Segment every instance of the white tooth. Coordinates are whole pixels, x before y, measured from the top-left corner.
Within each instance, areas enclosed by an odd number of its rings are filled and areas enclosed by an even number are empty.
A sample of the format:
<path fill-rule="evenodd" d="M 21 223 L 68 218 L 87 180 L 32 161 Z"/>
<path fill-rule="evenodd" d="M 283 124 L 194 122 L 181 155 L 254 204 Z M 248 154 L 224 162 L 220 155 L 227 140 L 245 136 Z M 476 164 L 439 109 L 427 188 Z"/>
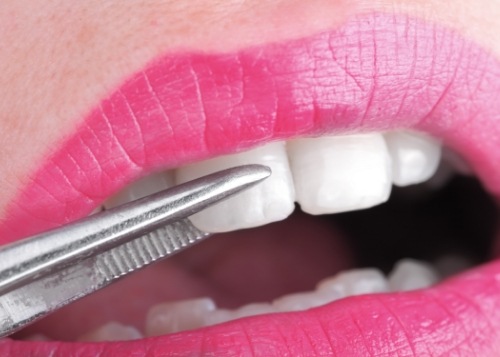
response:
<path fill-rule="evenodd" d="M 436 272 L 429 264 L 411 259 L 403 259 L 396 264 L 389 276 L 389 285 L 392 291 L 403 291 L 414 290 L 429 287 L 438 281 L 438 277 Z"/>
<path fill-rule="evenodd" d="M 392 158 L 392 180 L 395 185 L 400 186 L 405 186 L 424 182 L 432 177 L 437 170 L 441 157 L 441 145 L 439 141 L 425 134 L 405 131 L 390 132 L 385 134 L 386 141 Z"/>
<path fill-rule="evenodd" d="M 153 306 L 148 312 L 146 319 L 146 336 L 154 336 L 182 331 L 196 328 L 206 325 L 205 319 L 207 314 L 216 310 L 216 306 L 213 300 L 209 298 L 198 298 L 200 299 L 186 300 L 175 302 L 169 302 Z"/>
<path fill-rule="evenodd" d="M 205 318 L 205 325 L 207 326 L 225 322 L 245 317 L 271 313 L 275 313 L 276 309 L 272 305 L 268 303 L 253 303 L 241 307 L 235 310 L 223 309 L 218 309 L 207 314 Z"/>
<path fill-rule="evenodd" d="M 273 305 L 277 310 L 282 312 L 287 311 L 299 311 L 304 310 L 323 305 L 335 300 L 334 294 L 327 293 L 318 291 L 312 291 L 310 292 L 304 292 L 286 295 L 274 300 Z"/>
<path fill-rule="evenodd" d="M 133 183 L 104 202 L 104 208 L 107 209 L 135 200 L 160 191 L 170 187 L 174 186 L 174 181 L 173 172 L 160 172 L 145 177 Z"/>
<path fill-rule="evenodd" d="M 335 213 L 368 208 L 386 201 L 390 195 L 391 185 L 390 158 L 384 138 L 380 133 L 347 136 L 325 137 L 301 139 L 295 140 L 288 143 L 288 150 L 297 199 L 303 211 L 313 214 Z"/>
<path fill-rule="evenodd" d="M 216 310 L 208 313 L 205 318 L 205 326 L 209 326 L 233 320 L 235 318 L 234 311 L 233 311 L 226 309 L 218 309 Z"/>
<path fill-rule="evenodd" d="M 96 329 L 81 336 L 78 340 L 81 341 L 91 341 L 95 342 L 106 341 L 122 341 L 138 339 L 143 337 L 141 333 L 134 327 L 130 326 L 126 326 L 116 322 L 110 322 Z"/>
<path fill-rule="evenodd" d="M 233 314 L 234 315 L 233 319 L 245 317 L 250 316 L 273 313 L 276 312 L 276 311 L 272 305 L 268 303 L 253 303 L 241 307 L 234 311 Z"/>
<path fill-rule="evenodd" d="M 318 284 L 316 289 L 321 292 L 325 292 L 330 291 L 334 296 L 345 297 L 357 295 L 384 292 L 388 291 L 388 282 L 384 275 L 380 270 L 372 268 L 367 268 L 365 269 L 358 269 L 340 273 L 335 276 L 325 279 Z"/>
<path fill-rule="evenodd" d="M 190 218 L 196 227 L 207 232 L 224 232 L 264 225 L 268 223 L 283 220 L 294 211 L 294 188 L 285 148 L 285 144 L 281 142 L 275 142 L 253 150 L 237 154 L 219 157 L 184 167 L 177 170 L 176 175 L 176 182 L 181 183 L 223 169 L 239 165 L 257 163 L 269 166 L 273 174 L 264 182 L 253 188 L 194 215 Z"/>

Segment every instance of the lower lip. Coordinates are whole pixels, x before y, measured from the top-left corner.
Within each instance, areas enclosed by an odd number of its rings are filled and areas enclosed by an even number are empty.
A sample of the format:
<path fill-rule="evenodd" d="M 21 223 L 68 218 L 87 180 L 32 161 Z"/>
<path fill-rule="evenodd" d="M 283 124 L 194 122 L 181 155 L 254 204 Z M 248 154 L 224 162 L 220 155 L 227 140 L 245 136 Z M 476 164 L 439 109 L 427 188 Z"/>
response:
<path fill-rule="evenodd" d="M 493 263 L 426 290 L 402 293 L 358 296 L 340 300 L 323 307 L 301 312 L 252 317 L 198 330 L 137 341 L 106 343 L 78 343 L 6 341 L 0 346 L 3 355 L 18 356 L 38 355 L 63 356 L 99 355 L 126 356 L 299 356 L 426 356 L 430 355 L 449 356 L 498 356 L 500 352 L 497 333 L 500 326 L 500 301 L 497 297 L 500 292 L 500 263 Z"/>
<path fill-rule="evenodd" d="M 217 55 L 183 54 L 166 56 L 132 78 L 91 113 L 75 134 L 35 172 L 30 184 L 9 207 L 0 229 L 3 244 L 89 214 L 97 204 L 135 178 L 155 169 L 178 166 L 184 163 L 253 146 L 270 140 L 308 134 L 338 133 L 354 131 L 380 131 L 388 129 L 413 127 L 435 134 L 466 157 L 492 192 L 500 192 L 500 170 L 496 167 L 500 159 L 500 103 L 495 96 L 500 90 L 500 63 L 482 50 L 451 31 L 401 15 L 372 14 L 354 19 L 337 30 L 300 40 L 268 45 L 232 54 Z M 495 334 L 500 315 L 499 283 L 500 263 L 493 263 L 433 288 L 418 292 L 350 298 L 306 312 L 254 317 L 202 330 L 135 342 L 80 345 L 76 344 L 4 341 L 0 345 L 0 350 L 11 355 L 37 353 L 70 356 L 75 354 L 105 352 L 113 355 L 186 354 L 245 355 L 246 351 L 258 355 L 386 355 L 465 354 L 473 352 L 482 356 L 493 355 L 500 346 Z"/>

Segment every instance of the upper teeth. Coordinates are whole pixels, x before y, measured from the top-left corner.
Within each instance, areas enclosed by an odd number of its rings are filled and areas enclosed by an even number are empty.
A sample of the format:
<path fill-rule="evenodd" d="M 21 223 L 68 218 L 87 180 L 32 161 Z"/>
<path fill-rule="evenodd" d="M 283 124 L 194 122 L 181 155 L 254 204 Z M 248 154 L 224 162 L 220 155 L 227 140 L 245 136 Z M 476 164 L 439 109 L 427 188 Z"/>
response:
<path fill-rule="evenodd" d="M 192 221 L 199 229 L 210 232 L 223 232 L 258 226 L 285 219 L 294 209 L 294 201 L 298 202 L 303 210 L 312 214 L 334 213 L 366 208 L 385 202 L 389 197 L 392 183 L 401 186 L 423 182 L 428 179 L 436 172 L 441 154 L 441 147 L 438 141 L 422 134 L 403 132 L 394 132 L 383 134 L 377 133 L 303 139 L 299 139 L 288 142 L 275 142 L 246 152 L 219 157 L 179 168 L 173 172 L 151 176 L 135 183 L 105 203 L 105 207 L 111 207 L 171 186 L 175 183 L 181 183 L 214 171 L 243 164 L 260 163 L 271 167 L 273 174 L 268 180 L 241 194 L 203 211 L 191 217 Z"/>
<path fill-rule="evenodd" d="M 227 168 L 239 165 L 257 163 L 269 166 L 272 171 L 271 177 L 255 187 L 232 198 L 222 202 L 217 205 L 192 216 L 191 220 L 199 229 L 210 232 L 221 232 L 253 227 L 284 219 L 293 212 L 295 195 L 293 182 L 284 142 L 276 142 L 242 153 L 220 157 L 183 167 L 176 171 L 176 179 L 179 184 L 207 174 Z"/>
<path fill-rule="evenodd" d="M 430 178 L 437 170 L 441 157 L 441 146 L 437 140 L 423 134 L 418 134 L 406 132 L 394 132 L 385 134 L 385 138 L 392 158 L 392 171 L 393 183 L 398 186 L 404 186 L 422 182 Z"/>
<path fill-rule="evenodd" d="M 382 134 L 373 133 L 360 135 L 324 137 L 313 139 L 301 139 L 290 142 L 288 146 L 294 181 L 297 194 L 297 201 L 305 212 L 315 214 L 335 213 L 367 208 L 386 201 L 390 195 L 391 185 L 390 157 Z"/>

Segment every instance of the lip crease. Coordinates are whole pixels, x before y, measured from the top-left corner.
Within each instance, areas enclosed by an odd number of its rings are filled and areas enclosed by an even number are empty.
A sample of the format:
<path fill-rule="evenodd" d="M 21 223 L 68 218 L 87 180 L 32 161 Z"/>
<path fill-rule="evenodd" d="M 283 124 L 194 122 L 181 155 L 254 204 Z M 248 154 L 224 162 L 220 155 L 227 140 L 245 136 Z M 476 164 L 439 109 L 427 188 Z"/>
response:
<path fill-rule="evenodd" d="M 237 53 L 217 54 L 179 53 L 162 57 L 134 76 L 90 113 L 69 139 L 35 171 L 29 183 L 10 205 L 0 227 L 3 244 L 84 216 L 111 194 L 135 179 L 152 171 L 180 166 L 185 163 L 248 148 L 272 140 L 304 135 L 315 135 L 411 128 L 425 131 L 439 137 L 468 160 L 492 194 L 500 194 L 500 124 L 500 103 L 495 96 L 500 90 L 500 61 L 456 32 L 404 15 L 373 13 L 354 18 L 337 29 L 302 39 L 250 48 Z M 139 355 L 338 355 L 342 356 L 377 355 L 500 355 L 500 345 L 500 263 L 493 262 L 446 281 L 432 288 L 414 292 L 372 295 L 345 299 L 309 311 L 253 317 L 203 329 L 139 341 L 100 343 L 25 342 L 6 340 L 0 342 L 0 352 L 5 355 L 47 354 L 69 356 L 86 354 Z"/>

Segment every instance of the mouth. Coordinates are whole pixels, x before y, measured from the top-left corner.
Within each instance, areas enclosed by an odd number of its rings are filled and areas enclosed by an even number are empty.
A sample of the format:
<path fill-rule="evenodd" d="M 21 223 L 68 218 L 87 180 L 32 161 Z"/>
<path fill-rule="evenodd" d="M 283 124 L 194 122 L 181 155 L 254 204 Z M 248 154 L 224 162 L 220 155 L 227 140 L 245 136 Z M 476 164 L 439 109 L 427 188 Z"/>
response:
<path fill-rule="evenodd" d="M 387 278 L 377 270 L 351 270 L 357 262 L 340 227 L 297 213 L 283 223 L 272 223 L 289 217 L 298 202 L 302 210 L 316 216 L 369 208 L 388 200 L 392 184 L 405 185 L 426 181 L 437 170 L 441 143 L 464 158 L 493 198 L 500 194 L 500 127 L 497 123 L 500 107 L 495 95 L 500 92 L 500 63 L 491 55 L 453 31 L 404 16 L 373 14 L 355 18 L 336 29 L 301 39 L 249 48 L 235 53 L 210 54 L 181 52 L 162 57 L 126 81 L 117 91 L 99 104 L 33 175 L 24 190 L 10 206 L 0 228 L 3 244 L 88 215 L 104 203 L 112 205 L 144 189 L 183 181 L 208 171 L 245 162 L 271 164 L 274 173 L 272 181 L 245 196 L 193 217 L 194 223 L 204 230 L 220 232 L 265 225 L 259 233 L 246 230 L 215 239 L 212 246 L 207 245 L 120 282 L 110 290 L 63 311 L 18 336 L 39 332 L 53 339 L 75 339 L 91 327 L 98 330 L 83 337 L 94 342 L 26 341 L 7 339 L 0 343 L 0 350 L 12 355 L 48 354 L 69 356 L 85 354 L 142 355 L 386 355 L 464 354 L 495 355 L 499 354 L 500 266 L 494 261 L 441 281 L 435 266 L 403 260 Z M 112 195 L 143 176 L 144 182 L 109 200 Z M 108 338 L 132 341 L 95 342 Z M 331 274 L 335 277 L 322 281 L 313 292 L 314 285 Z M 356 217 L 340 222 L 358 222 Z"/>

